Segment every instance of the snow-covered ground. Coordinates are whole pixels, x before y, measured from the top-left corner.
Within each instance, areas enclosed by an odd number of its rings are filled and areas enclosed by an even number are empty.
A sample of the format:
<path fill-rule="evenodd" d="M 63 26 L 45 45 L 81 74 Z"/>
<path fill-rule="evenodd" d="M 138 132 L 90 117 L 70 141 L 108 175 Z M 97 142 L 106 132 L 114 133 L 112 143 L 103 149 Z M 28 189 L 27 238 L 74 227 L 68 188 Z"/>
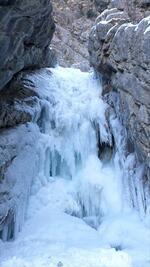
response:
<path fill-rule="evenodd" d="M 32 189 L 26 220 L 22 230 L 15 241 L 4 243 L 0 242 L 0 267 L 105 267 L 146 267 L 150 266 L 150 232 L 146 218 L 139 218 L 138 212 L 130 207 L 130 205 L 124 201 L 124 193 L 125 189 L 122 180 L 121 171 L 116 163 L 114 154 L 109 162 L 99 160 L 97 154 L 97 135 L 99 132 L 101 142 L 111 144 L 111 138 L 105 117 L 106 104 L 101 100 L 100 83 L 91 73 L 82 73 L 81 71 L 73 69 L 64 69 L 59 67 L 52 70 L 44 70 L 40 73 L 32 78 L 37 87 L 43 103 L 43 123 L 41 126 L 43 131 L 39 139 L 38 152 L 40 146 L 41 156 L 41 162 L 39 168 L 39 174 L 35 177 Z"/>

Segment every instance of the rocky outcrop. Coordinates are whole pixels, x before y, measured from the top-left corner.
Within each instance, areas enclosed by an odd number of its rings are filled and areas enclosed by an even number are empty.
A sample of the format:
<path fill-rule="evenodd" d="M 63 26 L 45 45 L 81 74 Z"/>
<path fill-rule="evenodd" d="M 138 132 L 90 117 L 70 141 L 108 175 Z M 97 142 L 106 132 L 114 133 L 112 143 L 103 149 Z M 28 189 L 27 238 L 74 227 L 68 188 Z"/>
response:
<path fill-rule="evenodd" d="M 58 0 L 52 0 L 54 13 L 54 17 L 56 22 L 56 29 L 54 37 L 52 41 L 52 45 L 53 45 L 57 53 L 58 61 L 59 65 L 67 67 L 71 66 L 78 67 L 83 70 L 89 70 L 88 51 L 87 46 L 89 33 L 91 28 L 98 13 L 95 8 L 94 4 L 92 0 L 84 0 L 80 1 L 76 0 L 68 0 L 64 1 Z"/>
<path fill-rule="evenodd" d="M 0 106 L 1 110 L 0 119 L 0 129 L 4 129 L 6 128 L 13 127 L 21 123 L 23 124 L 24 123 L 32 121 L 36 118 L 37 114 L 37 109 L 39 106 L 39 102 L 36 93 L 29 88 L 24 86 L 24 81 L 20 78 L 24 75 L 23 74 L 22 72 L 20 75 L 13 79 L 9 85 L 5 89 L 0 92 Z"/>
<path fill-rule="evenodd" d="M 129 15 L 128 12 L 121 11 L 116 8 L 105 11 L 97 18 L 95 25 L 92 29 L 90 36 L 89 45 L 90 60 L 91 64 L 96 70 L 102 74 L 103 78 L 103 94 L 105 98 L 111 104 L 124 128 L 124 134 L 127 139 L 127 153 L 135 152 L 139 163 L 144 166 L 143 178 L 143 182 L 150 185 L 150 103 L 150 23 L 150 16 L 142 19 L 138 24 L 133 24 Z"/>
<path fill-rule="evenodd" d="M 121 10 L 123 10 L 128 13 L 128 14 L 132 21 L 137 22 L 138 22 L 144 17 L 148 16 L 150 13 L 150 0 L 133 0 L 135 1 L 127 0 L 115 0 L 111 2 L 110 7 L 116 7 Z"/>
<path fill-rule="evenodd" d="M 109 9 L 113 8 L 117 8 L 118 10 L 125 11 L 131 19 L 132 21 L 137 22 L 141 20 L 144 17 L 148 16 L 150 12 L 150 0 L 113 0 L 114 1 L 108 0 L 94 0 L 95 5 L 97 10 L 101 13 L 106 9 L 109 8 Z"/>
<path fill-rule="evenodd" d="M 142 17 L 148 15 L 149 5 L 149 0 L 138 0 L 134 1 L 128 0 L 79 0 L 64 0 L 66 1 L 58 0 L 52 0 L 54 13 L 53 12 L 56 23 L 56 29 L 54 37 L 52 41 L 53 46 L 57 52 L 57 56 L 59 65 L 67 67 L 73 66 L 74 67 L 78 67 L 82 70 L 89 70 L 89 57 L 87 47 L 90 29 L 99 13 L 102 13 L 105 9 L 110 8 L 117 8 L 120 12 L 125 11 L 131 19 L 135 21 L 139 21 Z"/>
<path fill-rule="evenodd" d="M 54 22 L 52 18 L 52 6 L 50 0 L 38 0 L 28 1 L 24 0 L 20 1 L 16 0 L 11 0 L 3 1 L 5 0 L 0 0 L 0 89 L 2 89 L 12 78 L 14 74 L 22 70 L 22 69 L 37 68 L 45 66 L 49 66 L 52 64 L 53 60 L 52 61 L 53 54 L 49 48 L 52 37 L 54 30 Z"/>
<path fill-rule="evenodd" d="M 98 12 L 102 13 L 106 8 L 107 10 L 107 8 L 109 5 L 111 1 L 112 0 L 94 0 L 94 5 L 95 3 L 96 8 L 98 11 Z"/>

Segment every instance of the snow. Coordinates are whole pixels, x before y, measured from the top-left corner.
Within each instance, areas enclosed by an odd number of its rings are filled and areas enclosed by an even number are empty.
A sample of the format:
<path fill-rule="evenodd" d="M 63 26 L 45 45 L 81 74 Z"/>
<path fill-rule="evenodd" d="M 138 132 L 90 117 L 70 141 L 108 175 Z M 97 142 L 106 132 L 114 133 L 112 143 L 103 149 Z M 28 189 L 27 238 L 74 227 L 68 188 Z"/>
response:
<path fill-rule="evenodd" d="M 57 183 L 51 187 L 51 182 L 40 190 L 37 195 L 32 196 L 31 199 L 28 214 L 28 218 L 21 233 L 16 241 L 12 243 L 2 244 L 6 247 L 3 253 L 4 261 L 1 266 L 10 267 L 15 266 L 22 267 L 37 266 L 35 267 L 48 266 L 57 266 L 57 262 L 62 262 L 64 266 L 79 266 L 81 265 L 94 267 L 96 266 L 101 267 L 105 266 L 118 267 L 122 266 L 127 267 L 131 266 L 131 259 L 125 252 L 116 252 L 115 249 L 109 248 L 106 249 L 101 247 L 100 237 L 97 231 L 86 224 L 83 220 L 69 215 L 63 212 L 64 204 L 69 202 L 69 196 L 67 196 L 66 187 L 66 181 L 61 180 L 56 182 Z M 60 188 L 62 194 L 56 195 Z M 52 184 L 55 184 L 54 180 Z"/>
<path fill-rule="evenodd" d="M 0 242 L 0 267 L 81 267 L 148 267 L 150 262 L 149 250 L 150 246 L 150 231 L 147 227 L 148 223 L 143 216 L 141 221 L 137 211 L 130 206 L 124 195 L 125 191 L 121 170 L 118 163 L 118 157 L 122 157 L 120 150 L 107 162 L 100 161 L 97 155 L 97 135 L 100 134 L 100 142 L 112 145 L 111 137 L 105 116 L 107 106 L 101 98 L 101 88 L 100 81 L 96 79 L 93 73 L 84 73 L 76 69 L 64 69 L 59 67 L 55 69 L 44 69 L 37 74 L 30 77 L 35 85 L 35 89 L 39 94 L 43 112 L 41 131 L 37 140 L 37 152 L 39 160 L 38 172 L 34 178 L 32 186 L 26 221 L 16 240 L 12 242 Z M 117 127 L 120 127 L 115 117 L 111 122 L 117 135 Z M 133 160 L 131 156 L 126 164 L 128 168 Z M 120 137 L 120 147 L 122 141 Z"/>

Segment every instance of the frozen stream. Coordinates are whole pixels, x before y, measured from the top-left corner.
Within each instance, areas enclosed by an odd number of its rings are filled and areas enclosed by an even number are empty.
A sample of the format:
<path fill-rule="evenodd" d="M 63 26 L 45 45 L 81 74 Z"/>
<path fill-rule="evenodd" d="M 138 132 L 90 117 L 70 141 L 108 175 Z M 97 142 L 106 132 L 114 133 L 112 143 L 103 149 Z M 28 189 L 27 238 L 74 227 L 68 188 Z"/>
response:
<path fill-rule="evenodd" d="M 26 220 L 22 230 L 15 241 L 0 244 L 0 267 L 116 267 L 150 267 L 150 231 L 147 227 L 148 223 L 144 216 L 140 219 L 137 211 L 133 209 L 125 199 L 124 193 L 126 190 L 122 181 L 122 171 L 119 167 L 117 151 L 113 151 L 113 142 L 105 116 L 107 106 L 101 98 L 101 90 L 100 81 L 95 78 L 93 73 L 86 73 L 73 69 L 64 69 L 59 67 L 51 70 L 44 70 L 32 78 L 38 89 L 43 103 L 43 118 L 39 123 L 42 131 L 39 142 L 40 158 L 39 174 L 33 182 Z M 113 124 L 118 126 L 117 119 L 113 117 Z M 106 143 L 109 150 L 104 150 Z M 101 144 L 102 151 L 97 148 Z"/>

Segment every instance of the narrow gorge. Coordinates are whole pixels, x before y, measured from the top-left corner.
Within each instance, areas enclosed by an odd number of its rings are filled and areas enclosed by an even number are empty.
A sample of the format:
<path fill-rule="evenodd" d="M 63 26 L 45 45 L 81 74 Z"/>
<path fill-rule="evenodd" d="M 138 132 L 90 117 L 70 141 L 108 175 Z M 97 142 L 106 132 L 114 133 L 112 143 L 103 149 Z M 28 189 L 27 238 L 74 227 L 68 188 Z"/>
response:
<path fill-rule="evenodd" d="M 0 0 L 0 127 L 0 267 L 146 267 L 150 266 L 150 0 L 139 0 L 135 1 L 123 0 L 80 0 L 31 0 Z"/>

